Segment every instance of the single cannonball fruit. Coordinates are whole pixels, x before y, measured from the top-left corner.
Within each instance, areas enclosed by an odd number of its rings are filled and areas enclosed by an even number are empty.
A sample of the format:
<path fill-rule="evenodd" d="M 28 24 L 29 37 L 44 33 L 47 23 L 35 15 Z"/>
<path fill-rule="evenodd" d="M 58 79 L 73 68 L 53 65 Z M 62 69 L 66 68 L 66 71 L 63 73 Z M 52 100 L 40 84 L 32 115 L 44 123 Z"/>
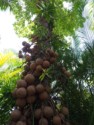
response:
<path fill-rule="evenodd" d="M 37 77 L 39 77 L 42 73 L 42 72 L 35 70 L 34 72 L 34 76 Z"/>
<path fill-rule="evenodd" d="M 48 106 L 45 106 L 43 112 L 43 113 L 45 117 L 50 118 L 52 117 L 54 113 L 52 108 Z"/>
<path fill-rule="evenodd" d="M 51 55 L 49 56 L 55 56 L 55 52 L 49 48 L 45 51 Z"/>
<path fill-rule="evenodd" d="M 44 101 L 45 100 L 49 98 L 47 97 L 49 97 L 47 92 L 45 91 L 39 94 L 39 96 L 40 100 Z"/>
<path fill-rule="evenodd" d="M 22 53 L 19 53 L 18 56 L 19 58 L 23 58 L 23 57 Z"/>
<path fill-rule="evenodd" d="M 14 121 L 16 121 L 20 119 L 21 117 L 21 111 L 20 111 L 17 109 L 16 109 L 12 111 L 11 114 L 11 119 Z"/>
<path fill-rule="evenodd" d="M 66 125 L 70 125 L 70 124 L 67 120 Z"/>
<path fill-rule="evenodd" d="M 33 61 L 30 65 L 31 72 L 32 70 L 33 72 L 36 68 L 36 63 L 34 62 Z"/>
<path fill-rule="evenodd" d="M 36 65 L 42 65 L 43 61 L 41 58 L 37 58 L 36 61 Z"/>
<path fill-rule="evenodd" d="M 25 46 L 28 48 L 30 48 L 31 45 L 28 43 L 27 42 Z"/>
<path fill-rule="evenodd" d="M 26 118 L 30 118 L 31 114 L 31 111 L 30 111 L 26 109 L 24 111 L 23 109 L 23 114 Z"/>
<path fill-rule="evenodd" d="M 27 125 L 26 122 L 20 121 L 19 121 L 15 124 L 18 125 Z"/>
<path fill-rule="evenodd" d="M 34 103 L 36 99 L 36 97 L 34 96 L 29 96 L 25 99 L 27 99 L 27 103 L 30 104 Z"/>
<path fill-rule="evenodd" d="M 47 119 L 43 118 L 42 117 L 39 121 L 39 125 L 48 125 L 48 123 Z"/>
<path fill-rule="evenodd" d="M 43 85 L 42 84 L 38 84 L 36 87 L 37 94 L 38 93 L 42 93 L 45 89 Z"/>
<path fill-rule="evenodd" d="M 63 66 L 61 70 L 63 71 L 61 72 L 66 72 L 66 68 L 64 67 Z"/>
<path fill-rule="evenodd" d="M 55 57 L 51 57 L 50 60 L 51 65 L 52 64 L 56 62 L 56 58 Z"/>
<path fill-rule="evenodd" d="M 36 92 L 35 86 L 33 85 L 31 85 L 27 87 L 27 94 L 30 95 L 34 95 Z"/>
<path fill-rule="evenodd" d="M 71 73 L 67 71 L 65 71 L 64 74 L 69 78 L 71 75 Z"/>
<path fill-rule="evenodd" d="M 65 118 L 64 114 L 63 113 L 59 113 L 60 118 L 64 120 Z"/>
<path fill-rule="evenodd" d="M 31 74 L 27 74 L 24 78 L 26 82 L 30 85 L 31 84 L 35 81 L 35 77 Z"/>
<path fill-rule="evenodd" d="M 27 47 L 23 47 L 22 50 L 22 51 L 26 53 L 27 51 Z"/>
<path fill-rule="evenodd" d="M 27 120 L 27 125 L 31 125 L 31 119 L 29 117 Z"/>
<path fill-rule="evenodd" d="M 47 47 L 46 52 L 49 53 L 51 49 L 49 47 L 48 49 Z"/>
<path fill-rule="evenodd" d="M 27 73 L 30 69 L 30 68 L 28 64 L 27 63 L 24 67 L 24 69 Z"/>
<path fill-rule="evenodd" d="M 17 98 L 22 98 L 26 97 L 26 95 L 27 93 L 25 88 L 19 88 L 16 90 L 16 94 Z"/>
<path fill-rule="evenodd" d="M 43 68 L 49 68 L 50 64 L 49 61 L 43 61 Z"/>
<path fill-rule="evenodd" d="M 27 73 L 28 72 L 24 70 L 22 73 L 23 78 Z"/>
<path fill-rule="evenodd" d="M 69 115 L 69 111 L 67 107 L 63 107 L 62 109 L 62 113 L 65 115 Z"/>
<path fill-rule="evenodd" d="M 61 125 L 61 118 L 58 116 L 54 116 L 53 119 L 53 124 L 56 125 Z"/>
<path fill-rule="evenodd" d="M 39 65 L 36 67 L 36 71 L 41 72 L 42 71 L 42 67 L 43 66 Z"/>
<path fill-rule="evenodd" d="M 27 62 L 31 61 L 31 56 L 30 55 L 26 55 L 25 58 Z"/>
<path fill-rule="evenodd" d="M 36 119 L 40 119 L 41 118 L 42 110 L 41 109 L 37 109 L 34 111 L 34 115 Z"/>
<path fill-rule="evenodd" d="M 25 80 L 20 79 L 20 80 L 17 81 L 17 88 L 21 88 L 22 87 L 26 88 L 27 86 L 27 84 Z"/>
<path fill-rule="evenodd" d="M 21 108 L 23 108 L 26 104 L 26 100 L 24 99 L 16 99 L 16 105 L 20 107 Z"/>
<path fill-rule="evenodd" d="M 16 122 L 13 121 L 9 124 L 12 125 L 16 125 Z"/>
<path fill-rule="evenodd" d="M 47 48 L 46 51 L 46 53 L 50 53 L 51 49 L 52 48 Z"/>
<path fill-rule="evenodd" d="M 27 119 L 26 116 L 22 115 L 24 116 L 21 116 L 20 121 L 26 122 Z"/>
<path fill-rule="evenodd" d="M 23 46 L 26 46 L 26 43 L 28 42 L 24 41 L 22 43 Z"/>

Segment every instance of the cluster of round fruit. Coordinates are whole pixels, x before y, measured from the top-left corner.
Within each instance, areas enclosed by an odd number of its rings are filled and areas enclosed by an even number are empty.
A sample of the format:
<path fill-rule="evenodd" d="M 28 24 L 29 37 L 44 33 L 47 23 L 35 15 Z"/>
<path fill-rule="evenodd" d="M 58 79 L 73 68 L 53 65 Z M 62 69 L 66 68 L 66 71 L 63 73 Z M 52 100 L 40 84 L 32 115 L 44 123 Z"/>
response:
<path fill-rule="evenodd" d="M 21 108 L 25 108 L 23 107 L 29 104 L 33 104 L 36 100 L 44 101 L 49 98 L 49 95 L 47 90 L 45 86 L 41 83 L 40 83 L 36 85 L 36 83 L 34 83 L 35 79 L 33 75 L 31 74 L 27 74 L 24 79 L 24 80 L 22 79 L 17 81 L 17 88 L 13 91 L 12 95 L 13 93 L 13 96 L 16 100 L 16 105 Z"/>
<path fill-rule="evenodd" d="M 49 48 L 45 50 L 47 51 L 40 50 L 40 53 L 36 48 L 36 46 L 30 50 L 34 51 L 30 54 L 31 53 L 28 54 L 27 52 L 25 55 L 26 65 L 24 67 L 24 72 L 22 73 L 23 77 L 27 74 L 29 74 L 27 73 L 33 74 L 34 77 L 38 77 L 42 74 L 43 70 L 44 69 L 45 69 L 49 68 L 52 64 L 56 62 L 56 58 L 58 57 L 58 54 Z"/>
<path fill-rule="evenodd" d="M 42 83 L 40 80 L 40 77 L 45 70 L 43 69 L 47 69 L 54 63 L 55 63 L 58 56 L 58 54 L 51 49 L 49 48 L 43 51 L 43 50 L 38 51 L 38 47 L 36 45 L 35 47 L 31 49 L 30 46 L 30 44 L 26 42 L 23 42 L 23 49 L 20 51 L 19 55 L 22 59 L 23 56 L 22 51 L 23 51 L 26 54 L 24 54 L 26 62 L 26 64 L 24 67 L 24 71 L 22 74 L 22 79 L 21 79 L 17 81 L 17 85 L 15 89 L 12 94 L 16 101 L 16 107 L 11 113 L 11 125 L 32 125 L 33 122 L 34 124 L 35 125 L 50 125 L 48 124 L 57 125 L 67 125 L 67 123 L 65 119 L 65 116 L 68 115 L 68 109 L 65 107 L 63 107 L 62 112 L 58 111 L 55 107 L 55 105 L 50 96 L 50 92 L 48 87 L 45 83 L 45 79 Z"/>
<path fill-rule="evenodd" d="M 39 77 L 43 72 L 43 70 L 49 68 L 51 64 L 53 64 L 56 60 L 57 56 L 57 52 L 56 54 L 53 50 L 49 49 L 47 49 L 45 53 L 46 53 L 45 56 L 46 54 L 45 58 L 38 58 L 33 61 L 31 61 L 31 55 L 26 55 L 26 61 L 27 63 L 24 68 L 25 72 L 24 74 L 23 72 L 23 79 L 17 81 L 17 88 L 14 90 L 13 95 L 16 99 L 16 105 L 20 107 L 24 107 L 27 103 L 32 104 L 34 102 L 35 102 L 37 95 L 41 101 L 44 100 L 45 100 L 49 97 L 48 94 L 47 88 L 45 87 L 44 83 L 40 83 Z"/>
<path fill-rule="evenodd" d="M 55 112 L 51 106 L 43 106 L 43 104 L 40 108 L 34 109 L 32 112 L 32 109 L 27 112 L 26 110 L 22 110 L 16 109 L 12 111 L 11 116 L 12 120 L 11 125 L 32 125 L 33 122 L 34 124 L 35 125 L 51 125 L 49 124 L 56 125 L 69 125 L 69 122 L 65 122 L 65 116 L 69 114 L 69 112 L 67 108 L 65 107 L 62 108 L 62 113 L 55 113 Z"/>
<path fill-rule="evenodd" d="M 23 47 L 21 52 L 20 50 L 18 56 L 19 58 L 23 58 L 22 50 L 24 53 L 29 52 L 31 53 L 30 45 L 31 47 L 31 45 L 25 41 L 23 41 L 22 43 Z"/>

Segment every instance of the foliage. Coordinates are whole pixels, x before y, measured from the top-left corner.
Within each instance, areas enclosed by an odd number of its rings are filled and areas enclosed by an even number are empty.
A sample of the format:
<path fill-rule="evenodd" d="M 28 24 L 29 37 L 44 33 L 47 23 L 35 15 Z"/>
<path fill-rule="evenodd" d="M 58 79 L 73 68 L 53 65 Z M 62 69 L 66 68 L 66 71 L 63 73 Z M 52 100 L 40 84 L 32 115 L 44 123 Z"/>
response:
<path fill-rule="evenodd" d="M 14 103 L 13 98 L 11 93 L 15 87 L 16 81 L 20 76 L 19 72 L 20 73 L 22 69 L 20 66 L 22 65 L 22 61 L 17 58 L 15 54 L 11 52 L 8 52 L 4 54 L 0 53 L 1 57 L 0 58 L 0 123 L 1 125 L 5 125 L 5 124 L 9 119 L 9 114 L 11 110 L 13 107 Z"/>
<path fill-rule="evenodd" d="M 65 95 L 63 95 L 64 100 L 66 100 L 65 103 L 69 106 L 70 112 L 70 118 L 72 121 L 74 125 L 79 125 L 79 124 L 83 125 L 85 124 L 89 125 L 90 124 L 92 125 L 94 122 L 93 123 L 93 118 L 94 116 L 92 112 L 94 103 L 94 89 L 93 91 L 94 83 L 94 62 L 92 61 L 94 52 L 94 43 L 92 40 L 92 43 L 85 43 L 85 50 L 81 52 L 79 48 L 78 54 L 80 52 L 81 53 L 79 57 L 75 52 L 75 49 L 71 48 L 67 50 L 66 51 L 67 56 L 65 56 L 63 57 L 64 61 L 64 66 L 68 68 L 71 71 L 72 75 L 71 79 L 69 81 L 67 86 Z"/>
<path fill-rule="evenodd" d="M 92 30 L 94 30 L 94 20 L 93 22 L 94 18 L 94 1 L 92 0 L 90 0 L 86 6 L 87 10 L 87 19 L 89 19 L 90 24 L 89 22 L 90 28 Z"/>
<path fill-rule="evenodd" d="M 6 2 L 3 2 L 3 0 L 1 0 L 0 7 L 1 5 L 1 9 L 6 9 L 7 5 L 16 17 L 16 21 L 14 25 L 14 27 L 16 31 L 19 36 L 28 37 L 30 37 L 33 32 L 36 32 L 36 36 L 37 35 L 41 37 L 42 37 L 43 33 L 41 35 L 40 31 L 45 31 L 44 32 L 45 37 L 46 36 L 48 32 L 46 27 L 43 30 L 43 26 L 39 24 L 38 23 L 36 28 L 36 22 L 33 22 L 32 19 L 33 16 L 36 15 L 36 19 L 34 20 L 37 20 L 37 15 L 41 15 L 45 18 L 47 22 L 52 24 L 53 22 L 53 33 L 56 35 L 60 36 L 60 38 L 64 38 L 64 36 L 71 35 L 73 34 L 76 29 L 78 29 L 78 27 L 82 27 L 84 21 L 85 21 L 83 17 L 82 16 L 82 11 L 85 5 L 85 0 L 80 1 L 80 0 L 69 0 L 65 1 L 71 4 L 72 2 L 72 6 L 71 10 L 64 8 L 63 2 L 65 2 L 64 0 L 48 0 L 48 2 L 46 2 L 42 0 L 41 1 L 37 0 L 12 0 L 10 1 L 6 0 Z"/>

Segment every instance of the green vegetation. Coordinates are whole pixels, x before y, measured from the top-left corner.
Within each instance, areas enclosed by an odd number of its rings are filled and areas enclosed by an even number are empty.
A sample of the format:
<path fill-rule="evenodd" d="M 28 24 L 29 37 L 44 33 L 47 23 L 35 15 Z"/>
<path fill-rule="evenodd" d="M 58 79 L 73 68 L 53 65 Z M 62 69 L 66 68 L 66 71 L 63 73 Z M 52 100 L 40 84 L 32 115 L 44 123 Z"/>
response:
<path fill-rule="evenodd" d="M 16 81 L 20 76 L 19 72 L 21 72 L 22 68 L 21 70 L 22 61 L 17 58 L 17 54 L 16 56 L 13 52 L 9 52 L 2 54 L 1 52 L 0 55 L 0 124 L 3 125 L 7 123 L 9 119 L 10 110 L 12 109 L 15 103 L 13 100 L 13 98 L 11 94 L 15 87 L 16 83 Z"/>

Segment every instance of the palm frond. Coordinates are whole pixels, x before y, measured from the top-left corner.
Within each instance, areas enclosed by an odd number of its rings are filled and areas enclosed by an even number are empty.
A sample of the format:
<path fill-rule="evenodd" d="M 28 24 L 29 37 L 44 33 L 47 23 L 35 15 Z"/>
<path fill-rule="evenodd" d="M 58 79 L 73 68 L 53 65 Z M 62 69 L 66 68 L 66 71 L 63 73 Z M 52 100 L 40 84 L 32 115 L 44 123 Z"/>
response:
<path fill-rule="evenodd" d="M 9 52 L 5 54 L 0 53 L 0 67 L 2 67 L 9 59 L 10 61 L 10 59 L 14 54 L 11 52 Z"/>

